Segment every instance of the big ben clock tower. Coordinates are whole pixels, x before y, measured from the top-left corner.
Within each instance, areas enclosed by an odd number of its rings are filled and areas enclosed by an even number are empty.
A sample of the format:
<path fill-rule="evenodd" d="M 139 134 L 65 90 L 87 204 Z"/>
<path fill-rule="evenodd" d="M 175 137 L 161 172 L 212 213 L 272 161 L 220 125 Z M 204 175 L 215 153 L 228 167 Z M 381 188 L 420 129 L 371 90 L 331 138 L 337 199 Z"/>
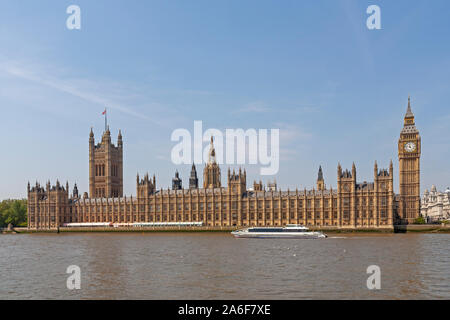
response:
<path fill-rule="evenodd" d="M 404 126 L 401 132 L 398 144 L 399 166 L 399 183 L 400 191 L 399 216 L 402 224 L 411 224 L 419 216 L 420 208 L 420 166 L 421 144 L 421 138 L 415 124 L 415 120 L 414 115 L 411 110 L 410 99 L 408 97 L 408 105 L 406 114 L 404 118 Z"/>

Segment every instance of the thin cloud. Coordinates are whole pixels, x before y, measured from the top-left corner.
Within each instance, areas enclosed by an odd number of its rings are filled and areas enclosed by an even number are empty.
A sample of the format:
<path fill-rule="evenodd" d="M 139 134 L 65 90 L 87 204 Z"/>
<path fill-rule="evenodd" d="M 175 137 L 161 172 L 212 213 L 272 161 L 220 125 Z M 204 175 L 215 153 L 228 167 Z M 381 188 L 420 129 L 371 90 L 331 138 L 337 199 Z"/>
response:
<path fill-rule="evenodd" d="M 234 113 L 246 113 L 250 112 L 255 113 L 263 113 L 271 111 L 271 110 L 264 102 L 260 101 L 255 101 L 257 102 L 253 102 L 245 104 L 241 109 L 235 111 Z"/>
<path fill-rule="evenodd" d="M 312 138 L 312 134 L 297 126 L 291 124 L 278 122 L 274 124 L 274 127 L 280 129 L 280 144 L 289 144 L 289 143 L 298 141 L 303 140 L 308 140 Z"/>
<path fill-rule="evenodd" d="M 242 113 L 268 113 L 272 112 L 290 114 L 309 113 L 316 112 L 320 109 L 315 105 L 310 105 L 304 104 L 300 106 L 295 104 L 291 104 L 291 106 L 285 106 L 284 108 L 269 106 L 266 102 L 260 101 L 251 102 L 246 104 L 240 109 L 234 111 L 235 114 Z"/>
<path fill-rule="evenodd" d="M 153 123 L 161 126 L 161 122 L 144 114 L 137 112 L 131 108 L 115 102 L 104 95 L 97 93 L 90 92 L 89 89 L 81 88 L 80 84 L 75 80 L 70 80 L 60 79 L 63 77 L 51 76 L 48 70 L 43 71 L 38 68 L 34 67 L 25 66 L 16 62 L 0 64 L 0 69 L 9 75 L 39 84 L 71 95 L 80 98 L 89 102 L 113 109 L 121 112 Z M 84 80 L 84 87 L 95 87 L 96 83 L 88 80 Z M 42 75 L 46 73 L 46 77 Z"/>

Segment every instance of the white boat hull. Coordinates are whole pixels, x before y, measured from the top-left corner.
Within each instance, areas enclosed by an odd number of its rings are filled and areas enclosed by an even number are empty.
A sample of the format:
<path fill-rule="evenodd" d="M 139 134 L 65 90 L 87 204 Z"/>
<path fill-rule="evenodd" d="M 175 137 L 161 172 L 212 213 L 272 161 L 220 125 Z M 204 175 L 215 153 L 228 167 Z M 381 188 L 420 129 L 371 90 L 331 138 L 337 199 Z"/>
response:
<path fill-rule="evenodd" d="M 273 238 L 296 239 L 315 239 L 324 238 L 328 237 L 324 234 L 319 232 L 289 233 L 291 232 L 265 232 L 261 233 L 257 232 L 249 232 L 235 231 L 231 234 L 237 238 Z"/>

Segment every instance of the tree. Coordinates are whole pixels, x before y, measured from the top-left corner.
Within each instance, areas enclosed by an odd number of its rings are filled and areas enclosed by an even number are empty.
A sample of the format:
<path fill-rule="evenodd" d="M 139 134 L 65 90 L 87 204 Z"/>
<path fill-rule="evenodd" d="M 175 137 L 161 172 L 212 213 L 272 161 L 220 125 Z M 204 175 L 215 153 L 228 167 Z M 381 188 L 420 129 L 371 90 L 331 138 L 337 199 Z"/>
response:
<path fill-rule="evenodd" d="M 414 224 L 425 224 L 426 222 L 424 217 L 420 216 L 421 217 L 416 218 L 414 222 Z"/>
<path fill-rule="evenodd" d="M 17 226 L 21 224 L 26 223 L 27 219 L 27 207 L 26 200 L 5 200 L 0 203 L 0 227 L 6 227 L 10 222 L 13 226 Z"/>

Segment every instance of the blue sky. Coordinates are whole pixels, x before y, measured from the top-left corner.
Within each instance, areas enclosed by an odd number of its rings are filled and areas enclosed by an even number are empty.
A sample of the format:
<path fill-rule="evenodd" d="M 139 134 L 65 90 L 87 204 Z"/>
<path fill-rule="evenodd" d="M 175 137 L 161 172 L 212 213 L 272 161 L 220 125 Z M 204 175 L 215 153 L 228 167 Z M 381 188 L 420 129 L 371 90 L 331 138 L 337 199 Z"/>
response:
<path fill-rule="evenodd" d="M 175 166 L 170 160 L 170 152 L 175 143 L 170 141 L 171 132 L 179 127 L 193 131 L 193 120 L 202 120 L 204 128 L 279 128 L 281 160 L 277 181 L 281 188 L 313 188 L 318 168 L 322 164 L 326 183 L 336 188 L 336 169 L 339 161 L 345 169 L 356 163 L 359 181 L 373 181 L 373 164 L 376 159 L 380 167 L 388 167 L 390 159 L 394 159 L 395 185 L 398 190 L 397 144 L 409 93 L 422 139 L 422 190 L 434 184 L 441 190 L 450 185 L 450 103 L 450 25 L 448 1 L 268 1 L 21 1 L 1 1 L 0 8 L 0 133 L 3 142 L 0 160 L 0 199 L 26 197 L 26 181 L 76 181 L 82 191 L 88 191 L 88 134 L 92 125 L 98 140 L 103 130 L 102 110 L 108 105 L 110 127 L 115 141 L 119 127 L 124 136 L 124 187 L 126 195 L 135 194 L 135 172 L 156 174 L 158 187 L 168 187 L 177 168 L 186 184 L 190 166 Z M 368 30 L 366 8 L 373 3 L 381 7 L 381 30 Z M 81 7 L 81 30 L 68 30 L 66 9 L 71 3 Z M 259 177 L 259 166 L 248 166 L 248 186 Z M 222 179 L 225 183 L 226 167 L 222 167 Z M 264 182 L 274 177 L 263 177 Z"/>

